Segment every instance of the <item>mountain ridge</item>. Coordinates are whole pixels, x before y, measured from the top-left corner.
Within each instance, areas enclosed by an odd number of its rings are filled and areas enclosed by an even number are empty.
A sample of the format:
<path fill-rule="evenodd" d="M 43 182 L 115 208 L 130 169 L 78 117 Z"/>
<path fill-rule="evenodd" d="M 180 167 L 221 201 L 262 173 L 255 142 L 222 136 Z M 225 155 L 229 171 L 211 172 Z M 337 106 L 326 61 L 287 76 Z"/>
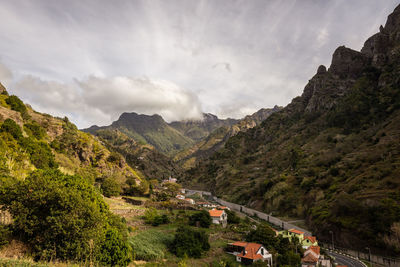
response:
<path fill-rule="evenodd" d="M 386 25 L 380 28 L 380 32 L 369 38 L 360 52 L 341 46 L 333 53 L 331 65 L 328 70 L 323 66 L 318 67 L 317 72 L 306 85 L 302 94 L 280 111 L 273 114 L 258 126 L 231 137 L 224 146 L 208 159 L 202 161 L 194 168 L 187 171 L 186 176 L 182 181 L 192 188 L 207 189 L 224 199 L 278 215 L 303 218 L 322 240 L 329 242 L 332 230 L 336 244 L 363 249 L 365 244 L 383 252 L 400 253 L 400 249 L 394 240 L 396 223 L 400 221 L 400 146 L 400 73 L 400 4 L 388 18 Z"/>

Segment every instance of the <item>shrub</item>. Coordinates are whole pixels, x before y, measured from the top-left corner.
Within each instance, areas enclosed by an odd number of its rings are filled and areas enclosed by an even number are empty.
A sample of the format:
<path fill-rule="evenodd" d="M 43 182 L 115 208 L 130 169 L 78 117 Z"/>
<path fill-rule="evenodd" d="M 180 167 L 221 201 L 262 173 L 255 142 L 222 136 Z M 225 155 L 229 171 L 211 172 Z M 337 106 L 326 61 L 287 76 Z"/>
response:
<path fill-rule="evenodd" d="M 202 210 L 202 211 L 195 213 L 189 217 L 189 225 L 196 226 L 198 225 L 203 228 L 209 228 L 211 224 L 212 221 L 208 211 Z"/>
<path fill-rule="evenodd" d="M 226 211 L 228 217 L 227 220 L 228 224 L 236 224 L 240 223 L 240 218 L 241 217 L 237 216 L 236 212 L 229 210 L 225 210 L 225 213 Z"/>
<path fill-rule="evenodd" d="M 104 196 L 108 197 L 115 196 L 119 196 L 121 192 L 121 187 L 119 183 L 113 178 L 112 177 L 108 177 L 104 179 L 101 184 L 101 189 Z"/>
<path fill-rule="evenodd" d="M 9 227 L 6 225 L 0 225 L 0 248 L 7 244 L 8 244 L 8 238 L 10 234 Z"/>
<path fill-rule="evenodd" d="M 111 255 L 117 250 L 124 251 L 126 247 L 123 243 L 120 235 L 110 234 L 108 230 L 112 228 L 121 233 L 125 232 L 124 225 L 112 215 L 102 197 L 90 183 L 82 177 L 65 175 L 57 170 L 40 170 L 34 172 L 22 181 L 13 182 L 3 178 L 0 182 L 0 204 L 11 213 L 13 217 L 12 230 L 31 247 L 35 259 L 54 259 L 83 261 L 106 257 L 107 252 Z M 103 242 L 112 242 L 112 246 Z M 114 254 L 111 259 L 117 261 Z M 122 262 L 126 262 L 126 258 L 121 258 Z"/>
<path fill-rule="evenodd" d="M 251 230 L 247 235 L 246 237 L 246 241 L 251 242 L 259 243 L 263 244 L 269 251 L 272 248 L 276 247 L 277 241 L 275 233 L 268 225 L 264 224 L 259 224 L 255 230 Z"/>
<path fill-rule="evenodd" d="M 20 145 L 29 153 L 31 162 L 35 165 L 35 167 L 39 169 L 54 168 L 58 167 L 58 165 L 55 160 L 55 158 L 48 144 L 44 142 L 38 142 L 34 140 L 31 138 L 22 138 L 20 141 Z"/>
<path fill-rule="evenodd" d="M 6 132 L 10 133 L 13 137 L 14 139 L 19 140 L 22 138 L 22 132 L 20 127 L 14 120 L 10 119 L 6 119 L 1 126 L 0 131 L 2 132 Z"/>
<path fill-rule="evenodd" d="M 102 245 L 100 250 L 99 259 L 100 262 L 107 266 L 127 266 L 132 258 L 131 248 L 124 239 L 120 232 L 117 230 L 112 228 L 106 231 L 105 240 Z"/>
<path fill-rule="evenodd" d="M 176 231 L 174 239 L 170 247 L 170 249 L 173 253 L 179 257 L 184 257 L 185 255 L 189 257 L 200 258 L 203 252 L 210 250 L 210 245 L 208 241 L 208 235 L 203 231 L 194 229 L 190 227 L 186 226 L 180 226 Z"/>
<path fill-rule="evenodd" d="M 150 208 L 146 210 L 144 216 L 145 222 L 154 226 L 157 226 L 161 224 L 165 224 L 169 222 L 169 219 L 167 215 L 166 214 L 160 215 L 159 215 L 158 211 L 154 208 Z"/>
<path fill-rule="evenodd" d="M 11 95 L 6 99 L 6 103 L 10 105 L 12 110 L 14 110 L 22 113 L 26 113 L 27 110 L 25 105 L 24 104 L 17 96 L 13 95 Z"/>
<path fill-rule="evenodd" d="M 46 134 L 45 130 L 37 123 L 36 122 L 24 124 L 25 132 L 30 132 L 32 136 L 38 140 L 42 139 Z"/>

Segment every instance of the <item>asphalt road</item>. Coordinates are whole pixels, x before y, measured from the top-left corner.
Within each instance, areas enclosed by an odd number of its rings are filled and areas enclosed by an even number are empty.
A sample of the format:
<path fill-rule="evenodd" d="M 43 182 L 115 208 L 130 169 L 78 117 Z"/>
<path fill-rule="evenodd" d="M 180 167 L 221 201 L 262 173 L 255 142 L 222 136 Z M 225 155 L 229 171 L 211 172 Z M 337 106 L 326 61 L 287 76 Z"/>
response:
<path fill-rule="evenodd" d="M 335 258 L 335 262 L 339 265 L 345 265 L 349 267 L 365 267 L 365 265 L 361 262 L 360 261 L 335 252 L 326 251 L 331 256 Z"/>

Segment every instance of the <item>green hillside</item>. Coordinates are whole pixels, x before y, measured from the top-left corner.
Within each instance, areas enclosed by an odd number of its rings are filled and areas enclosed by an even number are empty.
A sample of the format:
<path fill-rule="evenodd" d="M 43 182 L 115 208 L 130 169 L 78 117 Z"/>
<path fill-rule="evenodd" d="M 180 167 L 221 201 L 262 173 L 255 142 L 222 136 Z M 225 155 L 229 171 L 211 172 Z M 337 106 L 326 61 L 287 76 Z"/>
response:
<path fill-rule="evenodd" d="M 227 140 L 231 137 L 242 131 L 245 131 L 254 127 L 258 125 L 272 114 L 278 111 L 282 108 L 277 106 L 271 109 L 261 109 L 253 114 L 249 115 L 242 119 L 231 125 L 226 125 L 218 128 L 214 130 L 206 136 L 191 147 L 180 152 L 173 159 L 185 169 L 188 169 L 195 166 L 200 160 L 205 159 L 209 157 L 215 152 L 224 146 Z"/>
<path fill-rule="evenodd" d="M 94 132 L 94 134 L 100 138 L 107 147 L 118 152 L 123 155 L 127 163 L 131 166 L 137 169 L 149 179 L 156 179 L 160 180 L 168 178 L 169 176 L 178 177 L 181 173 L 181 168 L 165 155 L 159 152 L 151 145 L 144 145 L 137 142 L 132 138 L 116 129 L 102 129 Z"/>
<path fill-rule="evenodd" d="M 24 179 L 31 172 L 38 169 L 58 169 L 66 174 L 83 176 L 93 183 L 102 179 L 113 179 L 124 188 L 127 177 L 132 177 L 142 192 L 146 193 L 148 185 L 144 175 L 130 167 L 122 156 L 106 148 L 98 139 L 91 135 L 80 131 L 66 117 L 62 119 L 39 113 L 33 110 L 29 105 L 25 105 L 17 96 L 9 96 L 6 90 L 2 88 L 0 96 L 0 174 L 12 177 L 14 179 Z"/>
<path fill-rule="evenodd" d="M 187 186 L 207 189 L 226 199 L 278 215 L 305 218 L 308 225 L 318 236 L 320 240 L 330 241 L 330 229 L 339 244 L 362 249 L 367 245 L 387 252 L 400 253 L 400 248 L 394 234 L 400 221 L 400 33 L 400 5 L 389 17 L 385 26 L 376 34 L 367 40 L 361 53 L 341 46 L 334 52 L 330 68 L 319 67 L 317 73 L 307 84 L 302 95 L 293 99 L 283 110 L 272 115 L 260 125 L 230 138 L 226 145 L 208 160 L 204 160 L 195 168 L 188 171 L 185 182 Z"/>

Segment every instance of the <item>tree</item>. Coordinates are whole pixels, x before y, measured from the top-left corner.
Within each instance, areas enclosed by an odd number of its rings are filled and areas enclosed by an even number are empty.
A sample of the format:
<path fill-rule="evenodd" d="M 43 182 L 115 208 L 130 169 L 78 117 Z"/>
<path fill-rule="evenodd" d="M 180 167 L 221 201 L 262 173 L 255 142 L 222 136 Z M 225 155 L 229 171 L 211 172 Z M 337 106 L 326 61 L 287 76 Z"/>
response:
<path fill-rule="evenodd" d="M 189 225 L 196 226 L 198 225 L 203 228 L 209 228 L 212 222 L 212 220 L 210 216 L 208 211 L 202 210 L 199 212 L 197 212 L 190 216 L 189 219 Z"/>
<path fill-rule="evenodd" d="M 236 224 L 240 223 L 240 218 L 241 217 L 237 216 L 236 212 L 226 209 L 225 212 L 226 212 L 228 217 L 227 220 L 228 224 Z"/>
<path fill-rule="evenodd" d="M 19 140 L 22 138 L 22 132 L 20 127 L 14 120 L 10 119 L 6 119 L 3 123 L 0 128 L 0 132 L 6 132 L 10 133 L 13 137 L 14 139 Z"/>
<path fill-rule="evenodd" d="M 108 239 L 106 232 L 112 228 L 121 233 L 126 232 L 121 220 L 112 215 L 102 197 L 87 180 L 79 176 L 64 175 L 59 170 L 50 169 L 35 171 L 23 181 L 13 181 L 9 178 L 0 179 L 0 205 L 11 213 L 13 217 L 12 229 L 14 233 L 32 247 L 33 256 L 37 259 L 53 259 L 82 261 L 102 258 L 107 253 L 114 258 L 115 249 L 107 250 L 108 246 L 102 246 Z M 124 245 L 119 249 L 124 250 Z"/>
<path fill-rule="evenodd" d="M 105 237 L 105 240 L 102 245 L 100 251 L 99 261 L 108 266 L 127 266 L 131 260 L 132 250 L 123 237 L 120 232 L 112 228 L 107 230 Z"/>
<path fill-rule="evenodd" d="M 269 250 L 276 247 L 277 243 L 277 240 L 275 232 L 268 225 L 264 224 L 259 224 L 255 230 L 251 230 L 246 237 L 247 242 L 254 242 L 262 244 Z"/>
<path fill-rule="evenodd" d="M 208 241 L 208 235 L 203 231 L 194 229 L 190 227 L 186 226 L 180 226 L 175 233 L 175 237 L 170 247 L 171 252 L 180 257 L 184 257 L 185 255 L 189 257 L 200 258 L 203 252 L 210 250 L 210 245 Z"/>
<path fill-rule="evenodd" d="M 7 104 L 9 104 L 11 107 L 11 109 L 17 111 L 21 113 L 26 113 L 27 110 L 25 105 L 24 104 L 17 96 L 13 95 L 11 95 L 5 100 Z"/>
<path fill-rule="evenodd" d="M 101 184 L 101 189 L 104 196 L 109 197 L 115 196 L 119 196 L 121 192 L 121 187 L 119 183 L 112 177 L 106 177 Z"/>

